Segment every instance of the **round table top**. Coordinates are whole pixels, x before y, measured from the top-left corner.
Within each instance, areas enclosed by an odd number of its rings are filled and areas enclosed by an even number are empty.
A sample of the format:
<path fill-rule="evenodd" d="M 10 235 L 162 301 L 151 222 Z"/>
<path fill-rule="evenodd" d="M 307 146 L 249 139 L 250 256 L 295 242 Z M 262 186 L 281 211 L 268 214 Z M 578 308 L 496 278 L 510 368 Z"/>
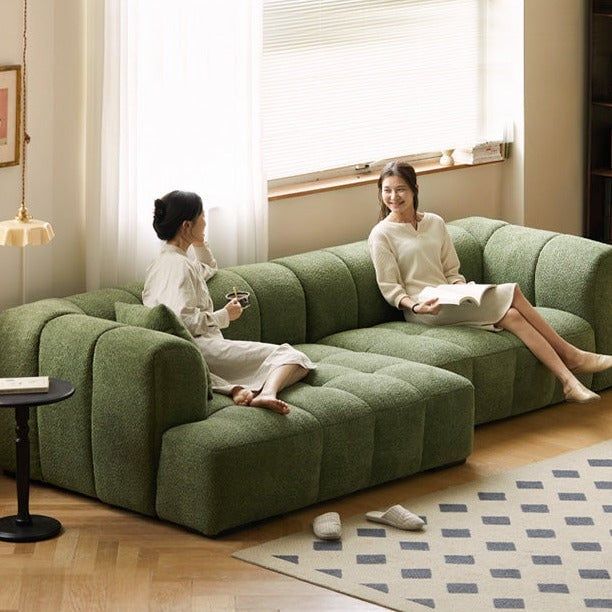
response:
<path fill-rule="evenodd" d="M 10 394 L 0 394 L 0 408 L 11 408 L 23 406 L 36 406 L 55 403 L 68 398 L 74 394 L 75 390 L 71 383 L 65 380 L 50 377 L 49 382 L 49 391 L 45 392 Z"/>

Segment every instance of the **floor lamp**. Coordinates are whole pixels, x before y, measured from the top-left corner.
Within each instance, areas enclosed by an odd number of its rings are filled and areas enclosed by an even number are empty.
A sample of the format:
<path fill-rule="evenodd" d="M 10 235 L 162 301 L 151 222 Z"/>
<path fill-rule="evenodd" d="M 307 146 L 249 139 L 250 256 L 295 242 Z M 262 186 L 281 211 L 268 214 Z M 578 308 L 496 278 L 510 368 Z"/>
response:
<path fill-rule="evenodd" d="M 26 63 L 27 41 L 27 0 L 24 0 L 23 11 L 23 65 L 22 80 L 23 102 L 22 108 L 23 118 L 21 123 L 23 131 L 21 143 L 22 149 L 21 182 L 21 204 L 15 218 L 7 221 L 0 222 L 0 245 L 21 247 L 21 303 L 24 304 L 26 300 L 26 245 L 42 245 L 51 241 L 55 235 L 51 226 L 48 222 L 32 218 L 25 204 L 26 168 L 26 147 L 30 140 L 26 129 L 27 113 L 27 67 Z"/>

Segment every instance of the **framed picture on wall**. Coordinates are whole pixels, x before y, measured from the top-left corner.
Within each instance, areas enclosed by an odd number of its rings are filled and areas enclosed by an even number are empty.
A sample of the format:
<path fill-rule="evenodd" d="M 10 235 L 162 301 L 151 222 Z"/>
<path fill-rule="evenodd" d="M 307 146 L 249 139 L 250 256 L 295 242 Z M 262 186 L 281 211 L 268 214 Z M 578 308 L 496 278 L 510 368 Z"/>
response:
<path fill-rule="evenodd" d="M 0 66 L 0 167 L 17 165 L 20 163 L 21 125 L 21 66 L 15 65 L 13 66 Z"/>

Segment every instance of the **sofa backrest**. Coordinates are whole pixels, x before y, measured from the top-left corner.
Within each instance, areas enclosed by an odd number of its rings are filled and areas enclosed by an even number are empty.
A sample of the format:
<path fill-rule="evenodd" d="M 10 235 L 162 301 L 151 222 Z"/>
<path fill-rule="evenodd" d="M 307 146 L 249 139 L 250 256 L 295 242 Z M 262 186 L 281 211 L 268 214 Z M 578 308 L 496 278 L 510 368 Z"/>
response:
<path fill-rule="evenodd" d="M 274 262 L 245 265 L 219 270 L 215 276 L 207 282 L 216 309 L 221 308 L 226 302 L 225 295 L 234 289 L 249 291 L 251 305 L 238 320 L 234 322 L 222 332 L 226 338 L 240 340 L 253 340 L 279 344 L 285 342 L 296 344 L 306 341 L 306 307 L 304 291 L 298 279 L 291 270 Z"/>
<path fill-rule="evenodd" d="M 220 270 L 209 282 L 209 288 L 216 308 L 223 307 L 225 296 L 235 286 L 250 292 L 252 305 L 244 315 L 223 332 L 225 337 L 232 339 L 245 339 L 276 343 L 288 342 L 294 344 L 305 342 L 315 342 L 328 335 L 353 328 L 367 327 L 402 318 L 400 312 L 385 301 L 378 288 L 366 240 L 354 243 L 281 258 L 268 263 L 239 266 Z M 448 227 L 462 264 L 462 269 L 468 280 L 482 281 L 482 249 L 477 239 L 468 231 L 460 227 Z"/>
<path fill-rule="evenodd" d="M 559 234 L 552 232 L 508 224 L 502 221 L 478 217 L 470 217 L 450 223 L 449 228 L 461 228 L 468 233 L 479 243 L 482 253 L 482 282 L 486 283 L 499 284 L 510 282 L 517 282 L 523 293 L 531 302 L 535 303 L 535 290 L 536 268 L 540 253 L 547 243 Z"/>
<path fill-rule="evenodd" d="M 128 287 L 114 288 L 109 288 L 91 291 L 66 297 L 65 299 L 79 308 L 82 313 L 95 317 L 115 321 L 115 302 L 121 302 L 137 304 L 142 302 L 141 295 L 142 289 L 142 285 L 134 284 Z"/>

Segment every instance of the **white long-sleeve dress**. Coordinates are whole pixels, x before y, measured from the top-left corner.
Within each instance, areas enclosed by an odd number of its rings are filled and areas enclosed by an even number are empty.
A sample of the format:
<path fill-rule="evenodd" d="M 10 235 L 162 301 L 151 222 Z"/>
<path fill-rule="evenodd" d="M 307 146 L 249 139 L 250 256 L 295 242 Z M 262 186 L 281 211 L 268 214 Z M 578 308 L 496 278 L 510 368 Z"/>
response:
<path fill-rule="evenodd" d="M 220 330 L 229 326 L 230 321 L 226 308 L 215 311 L 206 283 L 218 270 L 216 261 L 207 244 L 201 247 L 192 246 L 196 259 L 190 258 L 187 253 L 178 247 L 165 243 L 160 254 L 148 267 L 142 296 L 144 305 L 152 307 L 163 303 L 179 316 L 193 337 L 209 367 L 214 392 L 230 395 L 235 386 L 258 392 L 274 369 L 283 365 L 296 364 L 310 370 L 316 367 L 306 355 L 287 344 L 278 345 L 258 342 L 229 340 L 224 338 Z"/>
<path fill-rule="evenodd" d="M 459 272 L 460 263 L 444 220 L 436 214 L 425 212 L 416 229 L 411 223 L 398 223 L 385 218 L 372 229 L 368 239 L 368 243 L 380 291 L 388 303 L 397 308 L 404 296 L 419 302 L 419 294 L 425 287 L 465 282 L 465 278 Z M 460 305 L 442 305 L 438 315 L 415 314 L 409 309 L 403 311 L 405 320 L 433 325 L 465 324 L 494 331 L 500 330 L 495 324 L 506 314 L 512 302 L 516 283 L 503 283 L 488 289 L 483 295 L 480 306 L 468 303 Z"/>

